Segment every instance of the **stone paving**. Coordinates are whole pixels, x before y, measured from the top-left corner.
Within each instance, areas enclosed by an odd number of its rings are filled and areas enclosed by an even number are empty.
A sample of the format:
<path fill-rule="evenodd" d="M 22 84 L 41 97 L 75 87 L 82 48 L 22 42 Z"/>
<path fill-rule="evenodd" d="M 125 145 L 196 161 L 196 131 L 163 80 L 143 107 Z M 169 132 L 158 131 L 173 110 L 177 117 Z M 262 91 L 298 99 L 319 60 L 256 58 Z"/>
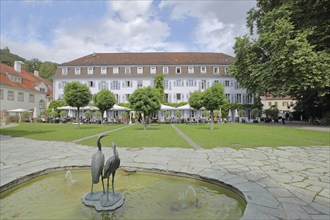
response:
<path fill-rule="evenodd" d="M 122 148 L 118 148 L 121 161 L 121 166 L 145 169 L 151 169 L 199 176 L 206 179 L 219 181 L 232 186 L 242 192 L 247 204 L 243 219 L 329 219 L 330 213 L 330 179 L 329 175 L 330 151 L 330 146 L 322 147 L 280 147 L 276 148 L 264 147 L 237 150 L 230 148 L 199 149 L 159 148 Z M 90 166 L 91 157 L 96 148 L 66 142 L 40 141 L 23 138 L 15 138 L 7 136 L 1 136 L 0 178 L 1 192 L 23 177 L 30 174 L 52 168 L 79 166 Z M 111 154 L 111 148 L 102 148 L 107 159 Z M 111 145 L 104 143 L 103 145 Z"/>

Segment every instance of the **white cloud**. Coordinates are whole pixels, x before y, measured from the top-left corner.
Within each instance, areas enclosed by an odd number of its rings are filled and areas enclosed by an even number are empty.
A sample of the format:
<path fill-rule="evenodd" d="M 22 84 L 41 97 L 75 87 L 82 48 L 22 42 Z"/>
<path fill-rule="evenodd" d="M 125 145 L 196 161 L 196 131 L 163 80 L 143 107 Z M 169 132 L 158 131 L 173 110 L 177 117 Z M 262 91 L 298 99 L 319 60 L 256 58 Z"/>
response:
<path fill-rule="evenodd" d="M 160 9 L 171 8 L 170 18 L 174 20 L 183 20 L 191 18 L 197 18 L 197 25 L 194 29 L 194 41 L 193 43 L 199 51 L 206 51 L 221 52 L 233 55 L 233 50 L 232 48 L 235 42 L 235 37 L 247 33 L 247 28 L 245 28 L 245 21 L 247 10 L 255 5 L 255 1 L 244 2 L 240 1 L 206 1 L 208 2 L 200 1 L 162 1 L 159 6 Z"/>
<path fill-rule="evenodd" d="M 35 39 L 22 43 L 16 42 L 1 34 L 3 44 L 9 47 L 12 52 L 20 55 L 28 59 L 36 57 L 42 60 L 52 60 L 59 63 L 65 62 L 95 52 L 131 52 L 154 51 L 166 51 L 170 46 L 165 41 L 170 34 L 170 30 L 167 24 L 161 21 L 153 15 L 151 2 L 147 1 L 135 2 L 137 1 L 127 2 L 109 2 L 111 10 L 108 15 L 98 22 L 72 27 L 72 25 L 61 26 L 54 30 L 52 43 L 49 49 L 41 42 Z M 177 43 L 177 48 L 181 48 Z"/>

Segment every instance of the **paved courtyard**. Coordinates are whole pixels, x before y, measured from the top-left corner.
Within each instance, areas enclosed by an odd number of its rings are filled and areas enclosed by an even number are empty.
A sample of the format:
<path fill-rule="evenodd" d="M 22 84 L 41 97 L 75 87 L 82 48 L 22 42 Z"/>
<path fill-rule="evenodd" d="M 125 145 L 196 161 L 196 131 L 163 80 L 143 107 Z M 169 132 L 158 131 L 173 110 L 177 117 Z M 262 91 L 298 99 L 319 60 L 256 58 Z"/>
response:
<path fill-rule="evenodd" d="M 145 169 L 151 169 L 196 175 L 203 178 L 220 181 L 231 185 L 243 192 L 248 204 L 243 219 L 329 219 L 330 213 L 330 179 L 329 175 L 330 151 L 330 146 L 324 147 L 280 147 L 276 148 L 264 147 L 236 150 L 231 148 L 201 149 L 153 148 L 143 148 L 131 149 L 118 147 L 122 167 L 129 167 Z M 66 142 L 40 141 L 23 138 L 15 138 L 7 136 L 1 136 L 1 184 L 1 190 L 5 189 L 11 182 L 27 175 L 50 168 L 78 166 L 89 166 L 92 154 L 96 151 L 96 148 Z M 106 158 L 111 155 L 111 148 L 103 148 Z"/>

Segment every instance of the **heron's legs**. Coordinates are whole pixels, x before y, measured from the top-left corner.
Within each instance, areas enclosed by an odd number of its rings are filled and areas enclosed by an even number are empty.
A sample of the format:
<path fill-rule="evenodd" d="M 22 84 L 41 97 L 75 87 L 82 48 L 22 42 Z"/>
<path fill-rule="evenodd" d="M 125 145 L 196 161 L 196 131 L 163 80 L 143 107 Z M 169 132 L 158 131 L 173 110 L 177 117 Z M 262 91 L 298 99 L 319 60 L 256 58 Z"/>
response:
<path fill-rule="evenodd" d="M 101 175 L 101 178 L 103 190 L 103 194 L 105 194 L 104 183 L 104 182 L 103 178 L 104 180 L 103 175 Z"/>
<path fill-rule="evenodd" d="M 114 184 L 115 172 L 113 172 L 112 177 L 112 190 L 114 196 Z"/>
<path fill-rule="evenodd" d="M 109 181 L 110 175 L 107 179 L 107 201 L 109 201 L 109 196 L 108 198 L 109 192 Z"/>
<path fill-rule="evenodd" d="M 93 184 L 92 182 L 91 189 L 91 196 L 93 193 Z"/>

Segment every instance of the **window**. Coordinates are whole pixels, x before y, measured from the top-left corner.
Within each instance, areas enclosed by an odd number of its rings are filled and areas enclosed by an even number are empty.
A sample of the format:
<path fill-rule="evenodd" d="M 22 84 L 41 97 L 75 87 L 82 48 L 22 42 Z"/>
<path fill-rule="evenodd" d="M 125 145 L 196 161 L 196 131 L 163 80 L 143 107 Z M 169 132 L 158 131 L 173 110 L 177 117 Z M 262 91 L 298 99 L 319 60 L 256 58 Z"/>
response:
<path fill-rule="evenodd" d="M 20 92 L 18 94 L 18 101 L 24 101 L 24 93 Z"/>
<path fill-rule="evenodd" d="M 206 72 L 206 66 L 201 66 L 200 69 L 202 74 L 205 74 Z"/>
<path fill-rule="evenodd" d="M 120 88 L 120 83 L 117 81 L 113 81 L 111 85 L 111 89 L 114 90 L 119 90 Z"/>
<path fill-rule="evenodd" d="M 125 100 L 128 100 L 130 96 L 130 94 L 125 94 Z"/>
<path fill-rule="evenodd" d="M 274 103 L 276 107 L 278 106 L 278 102 L 276 102 Z"/>
<path fill-rule="evenodd" d="M 253 101 L 253 96 L 252 95 L 248 95 L 247 98 L 247 103 L 251 103 L 252 105 Z"/>
<path fill-rule="evenodd" d="M 230 85 L 230 81 L 229 80 L 225 80 L 225 87 L 229 87 Z"/>
<path fill-rule="evenodd" d="M 44 100 L 40 100 L 39 103 L 39 107 L 40 109 L 44 109 L 45 108 L 45 104 Z"/>
<path fill-rule="evenodd" d="M 213 67 L 213 73 L 215 74 L 219 74 L 219 67 Z"/>
<path fill-rule="evenodd" d="M 125 67 L 125 73 L 126 75 L 131 74 L 131 67 Z"/>
<path fill-rule="evenodd" d="M 117 103 L 120 103 L 120 99 L 118 94 L 115 94 L 115 98 Z M 114 111 L 114 113 L 118 112 L 116 111 Z M 113 116 L 117 117 L 115 115 Z"/>
<path fill-rule="evenodd" d="M 194 80 L 187 80 L 187 86 L 192 87 L 192 86 L 196 86 L 196 81 Z"/>
<path fill-rule="evenodd" d="M 124 83 L 124 87 L 127 88 L 128 88 L 132 87 L 132 83 L 133 85 L 132 81 L 125 81 Z"/>
<path fill-rule="evenodd" d="M 288 102 L 283 102 L 282 105 L 283 107 L 288 106 Z"/>
<path fill-rule="evenodd" d="M 268 106 L 271 107 L 272 106 L 272 102 L 268 102 Z"/>
<path fill-rule="evenodd" d="M 163 72 L 164 74 L 168 74 L 169 70 L 170 69 L 166 66 L 164 67 L 163 68 Z"/>
<path fill-rule="evenodd" d="M 99 82 L 99 90 L 108 89 L 108 83 L 106 81 L 103 81 Z"/>
<path fill-rule="evenodd" d="M 21 78 L 10 74 L 8 74 L 8 76 L 11 81 L 21 83 Z"/>
<path fill-rule="evenodd" d="M 201 89 L 206 89 L 206 80 L 202 80 L 201 83 Z"/>
<path fill-rule="evenodd" d="M 137 87 L 139 88 L 143 87 L 143 81 L 142 80 L 138 80 L 137 83 Z"/>
<path fill-rule="evenodd" d="M 40 88 L 40 92 L 43 94 L 47 93 L 46 92 L 46 89 L 44 88 Z"/>
<path fill-rule="evenodd" d="M 80 67 L 76 68 L 75 69 L 75 73 L 76 75 L 80 75 L 81 69 Z"/>
<path fill-rule="evenodd" d="M 228 102 L 230 103 L 230 94 L 226 93 L 225 95 Z"/>
<path fill-rule="evenodd" d="M 62 75 L 67 75 L 68 73 L 68 68 L 62 68 Z"/>
<path fill-rule="evenodd" d="M 182 80 L 177 80 L 174 82 L 174 86 L 181 87 L 185 86 L 184 85 L 184 81 Z"/>
<path fill-rule="evenodd" d="M 33 94 L 29 94 L 29 101 L 30 103 L 34 103 L 35 101 L 35 95 Z"/>
<path fill-rule="evenodd" d="M 156 67 L 150 67 L 150 74 L 156 74 Z"/>
<path fill-rule="evenodd" d="M 59 84 L 59 89 L 64 88 L 67 82 L 65 81 L 61 81 L 63 82 L 59 82 L 59 83 L 58 86 Z"/>
<path fill-rule="evenodd" d="M 176 67 L 176 74 L 181 74 L 181 67 Z"/>
<path fill-rule="evenodd" d="M 137 74 L 143 74 L 143 67 L 137 67 Z"/>
<path fill-rule="evenodd" d="M 92 67 L 88 67 L 88 74 L 91 74 L 89 75 L 93 74 L 93 72 L 94 68 Z"/>
<path fill-rule="evenodd" d="M 236 103 L 242 103 L 241 100 L 242 102 L 241 98 L 241 94 L 237 94 L 236 97 Z"/>
<path fill-rule="evenodd" d="M 107 74 L 107 67 L 101 67 L 101 74 Z"/>
<path fill-rule="evenodd" d="M 89 87 L 91 88 L 95 87 L 95 82 L 93 81 L 87 81 L 88 88 Z"/>
<path fill-rule="evenodd" d="M 194 72 L 194 67 L 190 66 L 188 68 L 188 72 L 189 74 L 193 74 Z"/>
<path fill-rule="evenodd" d="M 113 74 L 118 74 L 119 72 L 119 67 L 113 67 Z"/>
<path fill-rule="evenodd" d="M 0 99 L 3 100 L 4 98 L 4 90 L 2 88 L 0 91 Z"/>
<path fill-rule="evenodd" d="M 14 99 L 14 91 L 8 91 L 7 98 L 7 100 L 9 100 L 13 101 Z"/>
<path fill-rule="evenodd" d="M 228 67 L 225 67 L 224 69 L 225 75 L 229 75 L 229 72 Z"/>
<path fill-rule="evenodd" d="M 181 100 L 181 95 L 182 94 L 178 93 L 176 95 L 176 100 L 179 101 Z"/>

